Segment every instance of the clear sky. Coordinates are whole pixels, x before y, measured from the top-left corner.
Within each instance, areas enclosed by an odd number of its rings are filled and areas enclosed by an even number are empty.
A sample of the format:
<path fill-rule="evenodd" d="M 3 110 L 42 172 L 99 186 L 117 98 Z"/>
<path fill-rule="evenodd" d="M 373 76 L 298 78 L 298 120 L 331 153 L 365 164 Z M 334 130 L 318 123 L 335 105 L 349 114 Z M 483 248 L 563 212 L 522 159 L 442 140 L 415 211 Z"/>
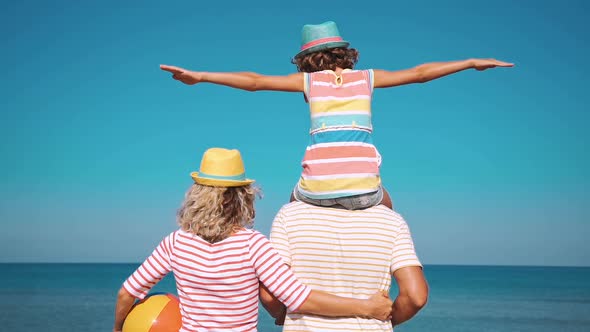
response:
<path fill-rule="evenodd" d="M 375 91 L 373 109 L 375 143 L 383 156 L 382 177 L 397 209 L 409 222 L 421 260 L 428 264 L 590 265 L 590 200 L 589 111 L 590 41 L 587 22 L 590 6 L 587 1 L 437 1 L 339 1 L 289 2 L 275 1 L 4 1 L 0 7 L 0 58 L 3 68 L 0 78 L 0 262 L 137 262 L 143 260 L 163 237 L 175 228 L 175 213 L 191 180 L 188 173 L 197 170 L 203 151 L 214 146 L 241 149 L 249 177 L 256 179 L 266 195 L 257 204 L 256 227 L 268 235 L 272 218 L 288 197 L 298 178 L 309 126 L 308 110 L 301 94 L 240 91 L 213 85 L 183 86 L 158 69 L 160 62 L 205 71 L 252 71 L 268 74 L 288 74 L 296 70 L 289 60 L 299 49 L 301 25 L 336 20 L 343 37 L 362 54 L 357 68 L 403 69 L 426 62 L 489 57 L 516 63 L 516 68 L 464 72 L 429 83 Z"/>

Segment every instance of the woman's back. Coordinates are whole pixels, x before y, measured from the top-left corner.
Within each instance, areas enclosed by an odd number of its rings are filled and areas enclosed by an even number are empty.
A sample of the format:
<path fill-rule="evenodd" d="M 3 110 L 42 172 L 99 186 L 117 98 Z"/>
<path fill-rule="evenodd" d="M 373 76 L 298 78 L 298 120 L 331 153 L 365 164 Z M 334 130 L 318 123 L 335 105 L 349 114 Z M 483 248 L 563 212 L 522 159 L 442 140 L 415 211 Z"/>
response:
<path fill-rule="evenodd" d="M 294 294 L 285 299 L 287 306 L 296 309 L 307 296 L 308 291 L 293 278 L 289 278 L 284 282 L 286 267 L 278 256 L 271 254 L 271 248 L 267 239 L 257 231 L 245 229 L 219 242 L 210 243 L 190 233 L 180 230 L 173 232 L 163 240 L 153 253 L 131 277 L 125 282 L 124 287 L 133 294 L 142 295 L 167 273 L 172 271 L 175 276 L 183 319 L 182 331 L 195 331 L 201 329 L 215 329 L 249 331 L 255 331 L 258 318 L 258 301 L 259 279 L 279 294 Z"/>

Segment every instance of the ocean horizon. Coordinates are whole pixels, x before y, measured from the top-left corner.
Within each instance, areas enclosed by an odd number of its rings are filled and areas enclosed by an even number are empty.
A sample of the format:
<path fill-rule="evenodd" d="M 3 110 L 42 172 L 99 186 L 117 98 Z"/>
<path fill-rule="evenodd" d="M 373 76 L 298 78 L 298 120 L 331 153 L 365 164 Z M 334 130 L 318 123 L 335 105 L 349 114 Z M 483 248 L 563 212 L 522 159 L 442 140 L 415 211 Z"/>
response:
<path fill-rule="evenodd" d="M 469 264 L 447 263 L 437 263 L 435 264 L 424 264 L 424 266 L 445 266 L 468 267 L 522 267 L 527 268 L 531 267 L 552 268 L 590 268 L 590 265 L 547 265 L 533 264 L 529 265 L 525 264 Z M 50 261 L 46 262 L 38 261 L 6 261 L 0 262 L 0 266 L 12 264 L 16 265 L 21 264 L 30 264 L 41 265 L 45 264 L 49 265 L 53 264 L 90 265 L 115 265 L 119 264 L 124 265 L 135 264 L 139 265 L 143 262 L 105 262 L 101 261 L 93 262 L 67 261 L 62 262 L 56 261 Z"/>
<path fill-rule="evenodd" d="M 397 327 L 396 331 L 526 331 L 546 332 L 553 331 L 590 331 L 590 267 L 479 265 L 455 265 L 427 264 L 423 267 L 430 287 L 430 295 L 428 305 L 411 320 Z M 140 263 L 22 263 L 0 263 L 0 325 L 6 331 L 16 332 L 69 330 L 95 332 L 112 330 L 114 306 L 117 292 L 124 280 Z M 274 326 L 274 321 L 261 307 L 259 317 L 258 331 L 281 331 L 281 327 Z M 171 273 L 152 289 L 153 293 L 160 292 L 176 294 L 174 279 Z M 397 287 L 392 287 L 391 293 L 392 299 L 397 293 Z"/>

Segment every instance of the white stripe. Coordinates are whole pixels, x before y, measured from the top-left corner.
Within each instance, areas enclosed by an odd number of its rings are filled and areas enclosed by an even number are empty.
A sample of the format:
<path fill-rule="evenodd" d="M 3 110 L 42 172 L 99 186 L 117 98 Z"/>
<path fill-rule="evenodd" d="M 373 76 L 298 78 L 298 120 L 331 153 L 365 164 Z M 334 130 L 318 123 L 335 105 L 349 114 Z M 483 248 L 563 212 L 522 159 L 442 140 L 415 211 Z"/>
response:
<path fill-rule="evenodd" d="M 309 130 L 311 135 L 322 132 L 333 131 L 354 130 L 360 130 L 370 132 L 372 131 L 372 127 L 361 126 L 357 125 L 354 125 L 350 124 L 352 125 L 348 125 L 342 126 L 344 125 L 331 126 L 321 127 L 313 130 Z"/>
<path fill-rule="evenodd" d="M 344 97 L 328 96 L 322 96 L 314 97 L 310 98 L 310 102 L 335 101 L 340 101 L 359 100 L 357 99 L 366 100 L 370 100 L 372 96 L 368 95 L 355 95 L 353 96 Z"/>
<path fill-rule="evenodd" d="M 352 115 L 371 115 L 371 111 L 361 110 L 352 110 L 350 111 L 346 111 L 332 112 L 334 111 L 326 112 L 319 112 L 315 114 L 311 113 L 311 118 L 323 117 L 328 116 Z"/>
<path fill-rule="evenodd" d="M 317 81 L 313 81 L 312 85 L 319 86 L 325 86 L 334 88 L 345 87 L 367 84 L 367 80 L 362 79 L 361 80 L 350 82 L 345 83 L 340 86 L 330 82 Z"/>
<path fill-rule="evenodd" d="M 364 331 L 383 332 L 388 332 L 392 331 L 392 327 L 391 322 L 387 322 L 376 320 L 372 320 L 360 317 L 356 318 L 339 318 L 335 321 L 334 319 L 317 316 L 295 314 L 289 313 L 285 320 L 284 331 L 301 332 L 313 331 L 322 332 L 336 332 L 340 331 L 345 332 L 360 332 Z M 350 295 L 345 292 L 342 293 L 345 295 Z"/>
<path fill-rule="evenodd" d="M 223 296 L 231 296 L 238 302 L 243 302 L 240 307 L 239 305 L 227 310 L 234 310 L 243 312 L 252 310 L 252 308 L 247 306 L 248 303 L 255 301 L 257 302 L 257 294 L 258 288 L 255 292 L 251 291 L 247 294 L 229 295 L 224 294 Z M 208 301 L 220 301 L 220 297 L 219 293 L 211 293 L 206 296 L 202 295 L 196 295 L 197 298 L 203 302 Z M 188 311 L 193 311 L 194 313 L 198 309 L 191 309 L 187 306 L 185 309 Z M 219 307 L 225 304 L 207 304 L 213 306 L 217 306 Z M 202 294 L 202 288 L 196 291 L 201 293 L 198 294 Z"/>
<path fill-rule="evenodd" d="M 301 177 L 305 180 L 330 180 L 347 179 L 356 178 L 377 177 L 376 174 L 378 173 L 353 173 L 349 174 L 327 175 L 308 176 L 302 175 Z"/>
<path fill-rule="evenodd" d="M 321 148 L 334 147 L 340 147 L 345 146 L 352 147 L 350 146 L 369 147 L 374 147 L 374 145 L 369 143 L 359 142 L 332 142 L 330 143 L 320 143 L 311 145 L 307 147 L 308 152 L 310 150 Z"/>
<path fill-rule="evenodd" d="M 146 295 L 149 289 L 148 287 L 145 287 L 141 284 L 140 284 L 132 278 L 129 278 L 126 280 L 127 284 L 131 286 L 129 290 L 131 290 L 135 292 L 137 290 L 140 292 L 135 294 L 136 295 Z M 136 274 L 134 275 L 140 282 L 144 282 L 145 280 Z"/>
<path fill-rule="evenodd" d="M 158 276 L 160 276 L 167 272 L 161 267 L 161 266 L 153 257 L 149 257 L 148 260 L 150 264 L 148 264 L 144 265 L 145 269 L 149 271 L 151 275 Z"/>
<path fill-rule="evenodd" d="M 365 131 L 369 133 L 372 133 L 372 128 L 363 127 L 357 126 L 351 126 L 353 125 L 346 127 L 330 127 L 322 128 L 321 132 L 334 131 L 341 131 L 345 129 L 357 130 L 361 131 Z M 318 131 L 316 130 L 314 131 L 309 131 L 314 133 Z"/>
<path fill-rule="evenodd" d="M 376 157 L 347 157 L 343 158 L 333 158 L 317 159 L 305 161 L 302 162 L 302 165 L 325 164 L 329 163 L 350 162 L 378 162 L 378 158 Z"/>
<path fill-rule="evenodd" d="M 206 272 L 202 270 L 197 272 L 193 269 L 191 269 L 191 262 L 182 262 L 183 267 L 178 264 L 175 267 L 176 272 L 182 272 L 181 276 L 187 281 L 194 281 L 202 283 L 215 283 L 219 284 L 219 278 L 223 278 L 235 280 L 239 280 L 240 283 L 244 283 L 251 280 L 253 276 L 243 275 L 238 277 L 239 274 L 243 274 L 243 272 L 237 271 L 220 271 L 216 273 L 214 272 Z M 241 268 L 245 268 L 245 266 Z"/>
<path fill-rule="evenodd" d="M 239 319 L 244 319 L 249 317 L 253 315 L 253 311 L 250 304 L 249 307 L 242 309 L 223 309 L 217 308 L 219 307 L 214 308 L 217 319 L 222 320 L 224 316 L 227 317 L 230 315 L 233 316 L 232 320 L 236 320 L 239 317 Z M 184 307 L 183 310 L 188 313 L 192 315 L 195 321 L 206 321 L 211 319 L 212 317 L 207 314 L 203 314 L 201 308 L 192 309 L 188 307 Z M 239 316 L 234 316 L 235 315 L 241 315 Z M 153 331 L 152 329 L 149 330 Z"/>

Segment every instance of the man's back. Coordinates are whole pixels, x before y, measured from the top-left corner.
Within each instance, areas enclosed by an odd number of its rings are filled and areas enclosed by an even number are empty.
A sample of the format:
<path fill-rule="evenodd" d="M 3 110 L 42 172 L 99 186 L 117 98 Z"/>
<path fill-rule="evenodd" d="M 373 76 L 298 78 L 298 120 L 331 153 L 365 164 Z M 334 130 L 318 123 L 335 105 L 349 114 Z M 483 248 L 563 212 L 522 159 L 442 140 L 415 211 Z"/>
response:
<path fill-rule="evenodd" d="M 400 215 L 390 209 L 380 205 L 369 209 L 353 211 L 338 209 L 318 207 L 299 202 L 294 202 L 284 206 L 276 216 L 271 233 L 271 242 L 300 280 L 314 289 L 330 292 L 342 296 L 365 298 L 380 290 L 389 292 L 393 270 L 409 266 L 421 266 L 415 253 L 412 239 L 407 224 Z M 312 315 L 288 314 L 285 320 L 284 331 L 368 331 L 392 331 L 391 323 L 361 318 L 326 318 Z"/>

